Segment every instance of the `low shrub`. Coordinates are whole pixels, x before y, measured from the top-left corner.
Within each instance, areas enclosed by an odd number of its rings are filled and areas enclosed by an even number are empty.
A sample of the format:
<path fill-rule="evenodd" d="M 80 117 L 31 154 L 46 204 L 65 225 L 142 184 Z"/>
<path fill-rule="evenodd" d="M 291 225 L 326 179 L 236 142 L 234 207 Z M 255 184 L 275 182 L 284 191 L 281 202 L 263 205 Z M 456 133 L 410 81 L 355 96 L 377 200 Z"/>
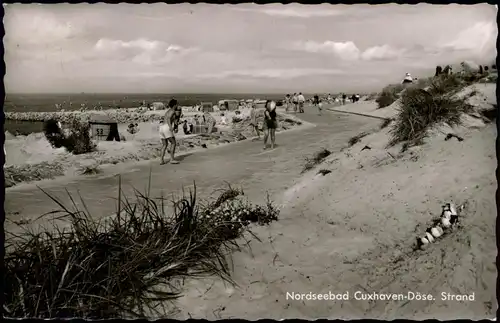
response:
<path fill-rule="evenodd" d="M 95 151 L 96 147 L 90 136 L 90 126 L 87 122 L 83 122 L 77 119 L 71 119 L 68 125 L 68 134 L 65 134 L 59 126 L 57 121 L 55 119 L 51 119 L 44 122 L 43 132 L 47 140 L 48 140 L 52 147 L 57 148 L 64 147 L 69 152 L 76 155 L 87 153 Z"/>
<path fill-rule="evenodd" d="M 92 140 L 90 136 L 90 125 L 85 122 L 81 122 L 78 120 L 73 120 L 69 126 L 69 135 L 65 137 L 63 146 L 65 147 L 67 151 L 75 155 L 83 154 L 95 151 L 96 145 Z"/>
<path fill-rule="evenodd" d="M 376 99 L 376 103 L 378 104 L 378 108 L 380 109 L 388 106 L 395 102 L 399 97 L 400 93 L 405 89 L 405 86 L 401 84 L 391 84 L 393 85 L 386 86 L 378 96 Z"/>
<path fill-rule="evenodd" d="M 155 306 L 167 304 L 182 295 L 178 278 L 215 275 L 232 284 L 228 259 L 233 249 L 241 247 L 235 238 L 245 238 L 250 223 L 267 224 L 278 219 L 279 211 L 268 198 L 266 206 L 254 205 L 236 198 L 241 192 L 222 193 L 217 202 L 209 203 L 204 207 L 197 202 L 196 188 L 173 202 L 170 208 L 166 207 L 166 198 L 151 198 L 148 193 L 135 192 L 135 202 L 123 196 L 120 185 L 116 215 L 105 220 L 97 221 L 93 219 L 82 200 L 83 209 L 78 207 L 68 192 L 73 208 L 69 207 L 47 194 L 60 207 L 60 211 L 50 212 L 60 220 L 69 220 L 70 229 L 55 226 L 53 230 L 41 229 L 37 232 L 26 229 L 20 234 L 6 234 L 4 314 L 9 317 L 62 318 L 80 317 L 90 319 L 100 319 L 124 317 L 146 317 L 148 312 L 161 313 Z"/>

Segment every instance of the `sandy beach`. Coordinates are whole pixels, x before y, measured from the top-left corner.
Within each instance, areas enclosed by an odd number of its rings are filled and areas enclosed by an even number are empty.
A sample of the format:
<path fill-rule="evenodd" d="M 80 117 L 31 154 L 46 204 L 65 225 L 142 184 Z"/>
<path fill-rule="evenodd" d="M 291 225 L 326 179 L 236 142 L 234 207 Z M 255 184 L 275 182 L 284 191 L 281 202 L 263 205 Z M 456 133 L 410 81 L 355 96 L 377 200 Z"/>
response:
<path fill-rule="evenodd" d="M 98 167 L 109 167 L 120 163 L 156 159 L 160 156 L 161 143 L 158 136 L 159 121 L 164 115 L 165 111 L 150 111 L 145 113 L 145 122 L 138 123 L 139 132 L 132 134 L 127 132 L 128 123 L 123 123 L 124 119 L 133 122 L 138 120 L 134 112 L 128 113 L 110 110 L 106 114 L 115 121 L 115 115 L 120 115 L 118 129 L 120 135 L 124 141 L 118 142 L 99 141 L 95 152 L 79 155 L 72 155 L 63 148 L 52 148 L 42 133 L 33 133 L 27 136 L 15 136 L 6 132 L 6 162 L 5 167 L 7 188 L 25 182 L 30 182 L 64 176 L 74 177 L 79 175 L 86 169 L 94 169 Z M 208 149 L 225 144 L 255 137 L 253 130 L 249 125 L 249 117 L 250 109 L 242 108 L 239 117 L 242 121 L 238 123 L 233 123 L 232 118 L 236 116 L 234 111 L 225 114 L 228 121 L 227 125 L 220 125 L 221 113 L 212 113 L 217 123 L 217 131 L 208 136 L 204 135 L 186 135 L 181 128 L 178 135 L 179 146 L 177 150 L 180 154 L 204 147 Z M 303 123 L 294 116 L 286 113 L 280 108 L 279 127 L 278 132 L 285 131 L 299 126 Z M 89 119 L 94 113 L 87 113 L 71 112 L 61 120 L 68 121 L 73 118 Z M 183 119 L 190 120 L 196 115 L 202 115 L 198 112 L 185 112 Z M 54 113 L 42 113 L 41 114 L 49 118 L 53 117 Z M 34 121 L 33 114 L 29 114 L 30 121 Z M 27 114 L 15 114 L 20 118 Z"/>
<path fill-rule="evenodd" d="M 445 141 L 443 133 L 436 131 L 424 145 L 401 154 L 400 147 L 385 149 L 388 138 L 387 128 L 370 134 L 354 145 L 329 157 L 319 167 L 333 171 L 324 177 L 311 171 L 283 194 L 283 219 L 269 228 L 255 228 L 264 243 L 251 243 L 251 252 L 235 253 L 234 272 L 239 288 L 233 288 L 212 280 L 188 282 L 188 294 L 180 300 L 181 310 L 180 318 L 243 318 L 252 320 L 264 317 L 277 319 L 292 318 L 314 319 L 323 318 L 376 318 L 389 320 L 401 317 L 418 320 L 434 318 L 448 320 L 457 317 L 475 319 L 494 317 L 496 309 L 495 294 L 496 273 L 494 260 L 496 255 L 494 223 L 496 214 L 494 196 L 496 187 L 494 173 L 496 163 L 493 143 L 496 135 L 495 125 L 472 118 L 461 127 L 449 130 L 465 139 L 462 143 L 456 140 Z M 425 250 L 412 251 L 417 235 L 425 230 L 426 223 L 440 214 L 442 204 L 448 201 L 466 205 L 462 228 Z M 357 300 L 362 294 L 407 294 L 433 295 L 434 300 L 373 301 Z M 479 93 L 471 99 L 477 109 L 487 108 L 495 100 L 495 84 L 474 86 Z M 350 295 L 348 300 L 339 301 L 287 299 L 287 293 L 324 294 L 330 292 Z M 373 101 L 345 106 L 348 111 L 366 113 L 376 110 Z M 475 301 L 451 301 L 442 299 L 442 293 L 475 295 Z M 385 109 L 387 114 L 395 112 L 392 106 Z M 371 150 L 361 150 L 368 145 Z"/>

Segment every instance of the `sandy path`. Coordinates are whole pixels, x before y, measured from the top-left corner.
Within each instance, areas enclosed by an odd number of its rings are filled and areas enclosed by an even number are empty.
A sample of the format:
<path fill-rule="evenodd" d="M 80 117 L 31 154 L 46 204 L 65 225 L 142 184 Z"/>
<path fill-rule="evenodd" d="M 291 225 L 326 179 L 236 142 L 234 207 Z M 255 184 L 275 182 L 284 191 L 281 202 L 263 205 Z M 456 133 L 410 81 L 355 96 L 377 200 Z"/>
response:
<path fill-rule="evenodd" d="M 224 181 L 242 186 L 248 196 L 256 201 L 264 201 L 266 190 L 275 195 L 293 185 L 302 168 L 304 156 L 310 155 L 323 146 L 338 150 L 354 135 L 362 129 L 371 129 L 379 122 L 360 117 L 344 116 L 329 113 L 322 117 L 309 112 L 299 117 L 318 125 L 312 128 L 276 134 L 278 146 L 274 151 L 262 152 L 262 142 L 245 141 L 186 155 L 180 165 L 169 165 L 159 166 L 157 160 L 123 164 L 111 167 L 99 175 L 88 177 L 81 177 L 70 180 L 64 178 L 48 181 L 38 182 L 39 186 L 68 203 L 68 199 L 65 189 L 75 194 L 78 190 L 95 217 L 107 216 L 115 211 L 117 192 L 117 183 L 116 174 L 122 174 L 123 189 L 128 196 L 132 196 L 132 185 L 141 190 L 146 189 L 150 168 L 152 172 L 151 194 L 158 197 L 162 191 L 165 196 L 178 192 L 183 186 L 191 186 L 195 180 L 200 196 L 206 196 L 224 185 Z M 8 219 L 33 219 L 44 213 L 52 211 L 57 207 L 33 184 L 23 184 L 7 189 L 5 207 Z"/>

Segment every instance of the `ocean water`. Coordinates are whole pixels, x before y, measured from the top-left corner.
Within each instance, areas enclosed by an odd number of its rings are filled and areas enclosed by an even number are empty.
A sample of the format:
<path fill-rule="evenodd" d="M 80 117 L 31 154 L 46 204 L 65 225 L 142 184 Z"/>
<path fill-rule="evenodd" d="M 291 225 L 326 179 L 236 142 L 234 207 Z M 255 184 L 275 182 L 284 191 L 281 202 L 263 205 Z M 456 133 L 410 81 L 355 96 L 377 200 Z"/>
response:
<path fill-rule="evenodd" d="M 65 111 L 79 110 L 82 103 L 86 104 L 89 109 L 100 104 L 104 108 L 136 108 L 142 105 L 143 101 L 150 102 L 162 102 L 166 103 L 173 98 L 177 99 L 182 106 L 192 106 L 204 102 L 211 102 L 215 105 L 219 100 L 226 99 L 263 99 L 280 100 L 284 98 L 284 94 L 90 94 L 83 93 L 79 94 L 7 94 L 4 106 L 4 111 L 9 112 L 27 112 L 31 111 L 42 112 L 56 111 L 56 104 L 60 105 Z M 41 132 L 43 128 L 43 122 L 32 122 L 5 120 L 4 130 L 14 134 L 18 133 L 24 135 Z"/>
<path fill-rule="evenodd" d="M 265 99 L 280 100 L 284 98 L 285 94 L 87 94 L 84 93 L 80 94 L 7 94 L 5 99 L 4 110 L 8 112 L 13 111 L 23 112 L 30 111 L 56 111 L 56 104 L 62 105 L 62 108 L 67 111 L 80 109 L 82 103 L 86 104 L 89 108 L 100 105 L 104 108 L 136 108 L 142 105 L 143 101 L 150 102 L 162 102 L 166 103 L 173 98 L 177 99 L 182 106 L 190 106 L 198 104 L 202 102 L 213 102 L 215 105 L 219 100 L 226 99 Z"/>

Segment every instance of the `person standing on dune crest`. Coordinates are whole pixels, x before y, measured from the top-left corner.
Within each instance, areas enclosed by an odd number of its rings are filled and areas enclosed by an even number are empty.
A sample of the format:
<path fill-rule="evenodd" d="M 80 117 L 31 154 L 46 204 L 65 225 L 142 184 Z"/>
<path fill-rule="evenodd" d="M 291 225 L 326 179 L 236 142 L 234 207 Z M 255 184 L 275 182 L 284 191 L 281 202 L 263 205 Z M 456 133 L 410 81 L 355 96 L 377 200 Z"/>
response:
<path fill-rule="evenodd" d="M 168 105 L 168 109 L 165 114 L 163 122 L 159 129 L 159 133 L 161 140 L 162 144 L 161 155 L 161 161 L 160 165 L 166 164 L 164 158 L 165 154 L 168 149 L 168 144 L 170 141 L 171 147 L 169 151 L 170 155 L 170 164 L 177 164 L 179 163 L 174 157 L 176 146 L 176 142 L 174 132 L 176 132 L 178 128 L 179 123 L 181 114 L 181 110 L 178 106 L 177 100 L 171 99 Z"/>

